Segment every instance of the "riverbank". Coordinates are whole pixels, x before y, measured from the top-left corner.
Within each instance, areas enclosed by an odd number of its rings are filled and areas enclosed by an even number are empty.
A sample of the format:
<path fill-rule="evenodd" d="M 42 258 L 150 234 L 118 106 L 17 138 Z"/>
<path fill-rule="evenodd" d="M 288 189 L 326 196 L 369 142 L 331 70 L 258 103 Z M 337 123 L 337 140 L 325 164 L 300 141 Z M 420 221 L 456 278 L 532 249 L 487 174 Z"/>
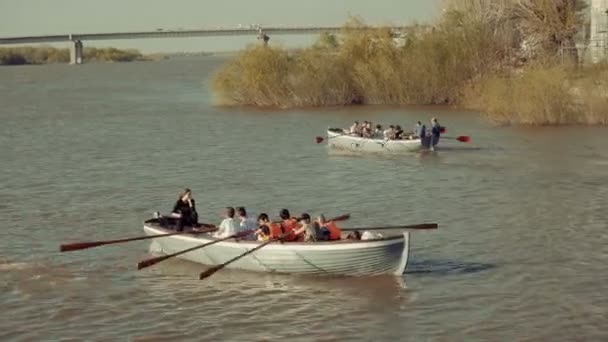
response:
<path fill-rule="evenodd" d="M 69 63 L 70 59 L 70 53 L 68 48 L 63 49 L 51 47 L 17 47 L 15 48 L 0 48 L 0 65 L 15 65 L 38 64 Z M 134 49 L 124 50 L 113 48 L 96 48 L 92 47 L 84 49 L 84 60 L 87 62 L 119 62 L 142 61 L 157 60 L 165 58 L 163 54 L 145 55 Z"/>
<path fill-rule="evenodd" d="M 572 43 L 581 23 L 578 19 L 583 7 L 559 8 L 571 17 L 554 17 L 557 24 L 539 36 L 534 15 L 553 15 L 558 8 L 539 8 L 513 19 L 506 19 L 506 15 L 489 16 L 485 14 L 504 8 L 492 8 L 493 2 L 476 8 L 471 1 L 454 1 L 434 25 L 414 27 L 397 40 L 387 28 L 367 28 L 361 20 L 353 20 L 345 25 L 340 37 L 324 33 L 312 47 L 296 52 L 273 46 L 251 46 L 221 67 L 215 75 L 212 85 L 218 104 L 284 108 L 365 104 L 431 105 L 444 104 L 481 111 L 485 117 L 498 124 L 552 125 L 557 124 L 608 124 L 608 98 L 603 77 L 608 76 L 608 65 L 581 66 L 577 50 L 559 50 Z M 512 11 L 521 10 L 514 1 Z M 530 45 L 532 39 L 538 43 Z"/>

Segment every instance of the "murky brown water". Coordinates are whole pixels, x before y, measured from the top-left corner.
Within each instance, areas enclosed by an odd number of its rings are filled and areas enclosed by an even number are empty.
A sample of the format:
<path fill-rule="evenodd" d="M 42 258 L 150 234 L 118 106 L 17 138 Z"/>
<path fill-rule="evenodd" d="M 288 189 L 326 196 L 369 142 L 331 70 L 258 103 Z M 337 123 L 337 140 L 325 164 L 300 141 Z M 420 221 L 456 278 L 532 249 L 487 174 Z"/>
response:
<path fill-rule="evenodd" d="M 494 128 L 470 114 L 435 108 L 401 108 L 375 107 L 256 112 L 213 108 L 206 81 L 220 60 L 210 58 L 152 63 L 65 65 L 0 68 L 0 216 L 3 222 L 0 231 L 0 341 L 11 340 L 285 340 L 295 341 L 328 340 L 392 341 L 399 340 L 603 340 L 608 339 L 608 129 L 599 127 L 539 128 Z M 327 278 L 261 274 L 224 270 L 203 282 L 196 279 L 201 266 L 183 261 L 169 261 L 137 272 L 135 264 L 147 255 L 148 243 L 140 242 L 59 254 L 58 245 L 67 241 L 140 236 L 141 222 L 156 210 L 169 211 L 178 191 L 185 186 L 193 188 L 202 221 L 218 222 L 224 205 L 244 205 L 257 212 L 289 207 L 295 212 L 352 213 L 351 226 L 438 221 L 440 230 L 413 234 L 412 261 L 404 277 Z M 470 135 L 475 143 L 437 152 L 388 158 L 333 155 L 313 140 L 329 126 L 347 126 L 353 119 L 400 123 L 409 127 L 417 119 L 425 120 L 436 114 L 452 135 Z"/>

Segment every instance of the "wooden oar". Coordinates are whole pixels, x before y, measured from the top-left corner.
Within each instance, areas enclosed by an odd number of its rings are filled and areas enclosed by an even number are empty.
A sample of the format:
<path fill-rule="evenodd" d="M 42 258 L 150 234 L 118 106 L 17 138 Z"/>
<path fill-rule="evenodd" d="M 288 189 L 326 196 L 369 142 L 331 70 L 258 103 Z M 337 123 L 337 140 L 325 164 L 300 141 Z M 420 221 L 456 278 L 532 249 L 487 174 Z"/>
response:
<path fill-rule="evenodd" d="M 347 220 L 350 218 L 350 214 L 344 214 L 339 216 L 338 216 L 326 221 L 342 221 Z M 277 221 L 273 221 L 271 222 L 277 224 L 283 222 L 282 220 L 278 220 Z M 299 221 L 303 218 L 298 217 L 297 220 Z"/>
<path fill-rule="evenodd" d="M 139 237 L 100 241 L 83 242 L 64 244 L 60 246 L 60 251 L 63 252 L 80 250 L 105 245 L 115 244 L 133 241 L 143 240 L 157 238 L 165 237 L 174 235 L 185 234 L 199 234 L 212 232 L 218 229 L 216 228 L 208 228 L 203 230 L 193 231 L 185 231 L 162 234 L 141 236 Z M 209 226 L 213 227 L 212 225 L 202 224 L 204 226 Z"/>
<path fill-rule="evenodd" d="M 335 136 L 333 136 L 328 138 L 328 140 L 334 138 L 347 135 L 352 135 L 355 133 L 348 132 L 346 133 L 339 134 Z M 323 142 L 324 140 L 324 138 L 320 136 L 316 136 L 315 139 L 316 143 L 319 144 Z"/>
<path fill-rule="evenodd" d="M 216 272 L 220 270 L 229 264 L 234 262 L 247 255 L 256 251 L 273 242 L 283 239 L 288 236 L 291 232 L 281 234 L 279 237 L 272 238 L 253 248 L 225 262 L 221 264 L 212 267 L 203 272 L 200 273 L 199 278 L 201 280 L 206 278 L 212 275 Z"/>
<path fill-rule="evenodd" d="M 254 230 L 248 230 L 234 234 L 230 236 L 216 240 L 200 245 L 192 247 L 182 251 L 167 255 L 152 258 L 144 260 L 138 263 L 138 270 L 148 267 L 170 258 L 192 251 L 203 248 L 207 246 L 212 245 L 216 243 L 231 239 L 246 236 L 256 231 Z"/>
<path fill-rule="evenodd" d="M 424 223 L 422 224 L 407 225 L 397 226 L 388 226 L 370 227 L 348 228 L 340 228 L 340 230 L 345 231 L 354 231 L 359 230 L 363 231 L 370 230 L 387 230 L 410 229 L 437 229 L 439 224 L 433 223 Z"/>

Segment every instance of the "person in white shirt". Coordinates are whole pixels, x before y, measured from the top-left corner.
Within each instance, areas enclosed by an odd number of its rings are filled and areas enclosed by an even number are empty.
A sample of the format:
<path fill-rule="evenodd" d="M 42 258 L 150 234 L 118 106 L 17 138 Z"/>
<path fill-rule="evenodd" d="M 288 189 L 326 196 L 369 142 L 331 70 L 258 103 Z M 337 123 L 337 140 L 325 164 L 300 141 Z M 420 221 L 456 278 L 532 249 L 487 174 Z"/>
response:
<path fill-rule="evenodd" d="M 378 124 L 376 127 L 372 136 L 374 138 L 383 138 L 384 134 L 383 133 L 382 125 Z"/>
<path fill-rule="evenodd" d="M 387 140 L 391 140 L 395 139 L 395 136 L 394 125 L 390 125 L 389 128 L 384 131 L 384 139 Z"/>
<path fill-rule="evenodd" d="M 255 239 L 254 233 L 258 226 L 257 222 L 253 219 L 248 217 L 246 211 L 244 207 L 237 207 L 237 214 L 239 222 L 239 232 L 249 231 L 252 233 L 245 238 L 251 240 Z"/>
<path fill-rule="evenodd" d="M 218 231 L 214 235 L 215 238 L 225 238 L 238 233 L 240 231 L 238 222 L 234 219 L 235 211 L 234 207 L 226 207 L 226 215 L 225 213 L 226 218 L 220 223 Z"/>
<path fill-rule="evenodd" d="M 360 130 L 360 126 L 358 121 L 355 121 L 352 126 L 351 126 L 349 130 L 351 134 L 358 134 Z"/>

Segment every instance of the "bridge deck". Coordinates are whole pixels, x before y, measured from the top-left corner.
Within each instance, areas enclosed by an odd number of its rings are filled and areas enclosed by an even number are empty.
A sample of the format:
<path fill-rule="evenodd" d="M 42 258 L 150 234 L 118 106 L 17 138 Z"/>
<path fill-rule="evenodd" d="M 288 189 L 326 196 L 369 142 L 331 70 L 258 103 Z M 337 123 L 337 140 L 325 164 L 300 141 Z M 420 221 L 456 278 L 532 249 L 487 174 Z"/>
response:
<path fill-rule="evenodd" d="M 225 36 L 234 36 L 255 35 L 259 34 L 259 28 L 237 28 L 233 29 L 219 29 L 197 30 L 166 30 L 131 32 L 101 33 L 79 34 L 73 34 L 34 36 L 10 37 L 0 38 L 0 44 L 50 43 L 55 42 L 95 40 L 141 39 L 158 38 L 177 38 L 200 37 Z M 264 33 L 270 35 L 299 34 L 312 34 L 325 32 L 334 33 L 340 32 L 343 28 L 341 27 L 270 27 L 261 29 Z M 393 26 L 390 28 L 397 31 L 407 28 L 406 26 Z M 362 29 L 369 29 L 368 28 L 354 28 L 355 30 Z"/>

